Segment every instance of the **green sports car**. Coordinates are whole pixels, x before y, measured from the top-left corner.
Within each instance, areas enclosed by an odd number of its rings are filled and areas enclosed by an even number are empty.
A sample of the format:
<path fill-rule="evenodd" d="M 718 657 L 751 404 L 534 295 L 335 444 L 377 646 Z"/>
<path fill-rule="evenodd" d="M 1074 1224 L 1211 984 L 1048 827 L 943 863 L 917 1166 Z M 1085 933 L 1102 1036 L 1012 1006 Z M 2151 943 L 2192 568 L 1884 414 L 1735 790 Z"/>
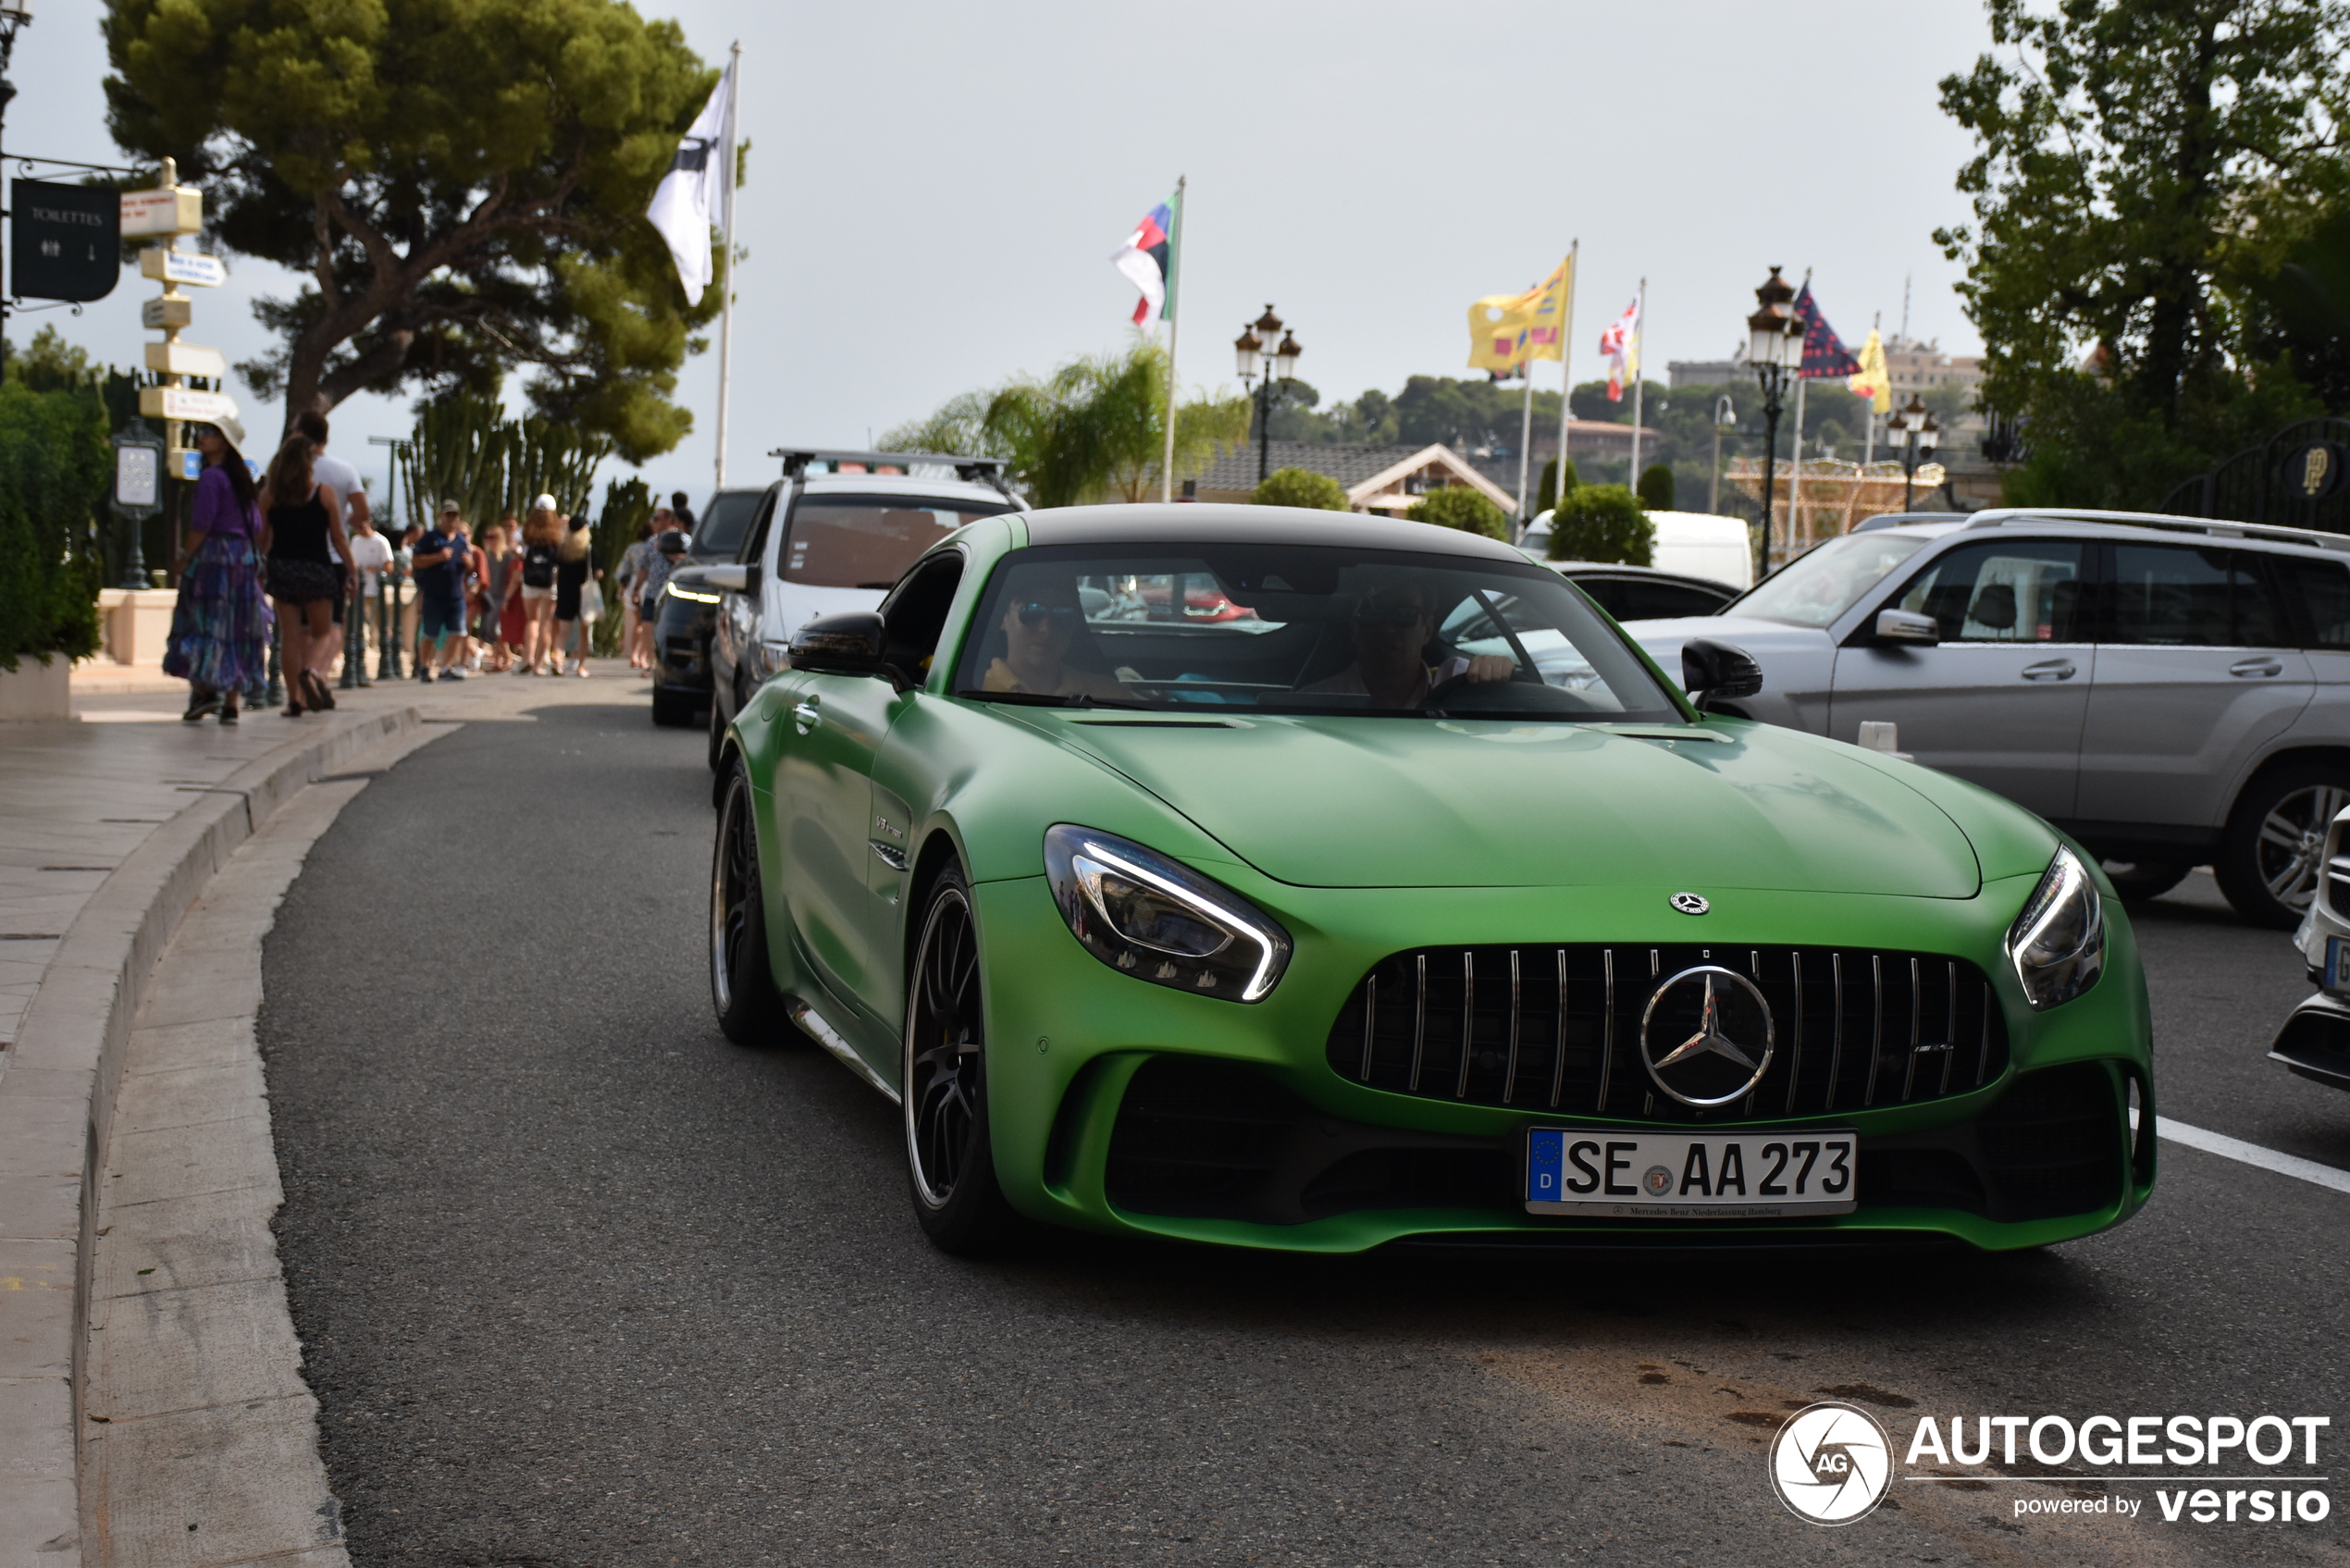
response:
<path fill-rule="evenodd" d="M 1761 680 L 1737 648 L 1693 643 L 1677 688 L 1575 586 L 1502 543 L 1423 525 L 1271 508 L 1144 505 L 1046 511 L 981 519 L 930 548 L 873 611 L 813 620 L 726 735 L 711 883 L 711 993 L 724 1032 L 748 1044 L 803 1030 L 901 1108 L 913 1210 L 934 1242 L 953 1251 L 986 1247 L 1027 1221 L 1248 1246 L 1351 1253 L 1386 1243 L 1688 1245 L 1958 1241 L 1990 1250 L 2041 1245 L 2113 1226 L 2147 1200 L 2155 1175 L 2148 1005 L 2132 931 L 2096 863 L 2035 816 L 1980 788 L 1880 753 L 1704 710 Z"/>

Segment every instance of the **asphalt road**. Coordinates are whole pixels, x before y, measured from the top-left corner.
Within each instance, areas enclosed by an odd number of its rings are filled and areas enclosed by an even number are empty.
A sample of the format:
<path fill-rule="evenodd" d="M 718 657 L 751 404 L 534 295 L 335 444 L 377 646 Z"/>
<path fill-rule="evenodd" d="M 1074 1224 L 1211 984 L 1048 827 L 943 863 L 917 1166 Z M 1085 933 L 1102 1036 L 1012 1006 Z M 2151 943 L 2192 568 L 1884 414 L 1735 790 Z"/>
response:
<path fill-rule="evenodd" d="M 377 779 L 318 845 L 267 942 L 263 1029 L 286 1192 L 280 1247 L 355 1562 L 376 1565 L 1261 1563 L 2350 1562 L 2350 1488 L 2320 1525 L 2163 1525 L 2148 1488 L 2024 1480 L 1906 1487 L 1861 1525 L 1823 1530 L 1786 1514 L 1764 1488 L 1762 1435 L 1789 1407 L 1837 1389 L 1886 1414 L 2324 1414 L 2335 1423 L 2321 1459 L 2350 1444 L 2343 1332 L 2350 1196 L 2168 1143 L 2155 1204 L 2121 1231 L 2035 1254 L 1925 1261 L 1296 1260 L 1071 1240 L 1007 1262 L 960 1263 L 930 1251 L 908 1214 L 896 1113 L 814 1047 L 732 1048 L 711 1023 L 701 948 L 711 813 L 699 733 L 653 730 L 639 700 L 462 727 Z M 2286 939 L 2238 927 L 2200 876 L 2140 920 L 2156 1002 L 2163 1113 L 2195 1125 L 2350 1168 L 2350 1098 L 2282 1076 L 2260 1053 L 2305 983 Z M 2015 1517 L 2015 1499 L 2140 1498 L 2139 1519 Z"/>

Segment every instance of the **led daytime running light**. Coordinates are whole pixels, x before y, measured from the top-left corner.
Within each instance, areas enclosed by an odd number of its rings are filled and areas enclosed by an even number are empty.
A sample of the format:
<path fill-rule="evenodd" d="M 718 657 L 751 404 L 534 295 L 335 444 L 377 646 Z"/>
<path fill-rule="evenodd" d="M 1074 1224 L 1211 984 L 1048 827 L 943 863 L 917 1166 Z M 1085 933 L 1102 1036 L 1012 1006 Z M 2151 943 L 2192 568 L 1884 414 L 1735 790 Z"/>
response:
<path fill-rule="evenodd" d="M 2069 848 L 2060 846 L 2008 932 L 2004 948 L 2034 1009 L 2048 1008 L 2078 995 L 2092 986 L 2102 972 L 2105 940 L 2102 903 L 2087 868 Z"/>

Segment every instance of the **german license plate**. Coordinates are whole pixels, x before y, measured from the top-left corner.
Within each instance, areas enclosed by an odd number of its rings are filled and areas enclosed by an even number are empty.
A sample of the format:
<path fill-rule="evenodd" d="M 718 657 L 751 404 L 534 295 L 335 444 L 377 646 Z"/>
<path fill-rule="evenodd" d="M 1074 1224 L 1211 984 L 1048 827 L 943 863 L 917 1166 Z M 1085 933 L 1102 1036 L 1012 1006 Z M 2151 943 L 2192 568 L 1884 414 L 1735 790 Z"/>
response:
<path fill-rule="evenodd" d="M 2350 943 L 2340 936 L 2328 936 L 2324 971 L 2320 983 L 2324 990 L 2340 994 L 2350 994 Z"/>
<path fill-rule="evenodd" d="M 1531 1213 L 1673 1219 L 1833 1216 L 1855 1210 L 1857 1139 L 1850 1130 L 1815 1130 L 1788 1133 L 1708 1135 L 1661 1132 L 1651 1129 L 1608 1130 L 1535 1128 L 1528 1130 L 1525 1207 Z"/>

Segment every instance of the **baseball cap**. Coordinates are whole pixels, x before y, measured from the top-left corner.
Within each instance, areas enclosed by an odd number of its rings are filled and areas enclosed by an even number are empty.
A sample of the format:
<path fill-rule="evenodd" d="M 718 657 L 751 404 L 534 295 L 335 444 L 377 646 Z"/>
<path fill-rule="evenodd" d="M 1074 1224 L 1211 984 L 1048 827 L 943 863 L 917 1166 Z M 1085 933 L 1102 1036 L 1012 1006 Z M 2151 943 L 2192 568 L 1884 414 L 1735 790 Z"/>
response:
<path fill-rule="evenodd" d="M 542 493 L 536 498 L 533 503 L 534 510 L 541 510 L 554 512 L 559 510 L 555 498 L 550 493 Z"/>
<path fill-rule="evenodd" d="M 462 509 L 458 501 L 452 499 L 444 499 L 440 504 L 439 514 L 446 515 L 451 513 L 460 513 Z"/>
<path fill-rule="evenodd" d="M 681 554 L 686 552 L 687 546 L 684 534 L 674 530 L 668 530 L 660 535 L 657 543 L 657 549 L 663 554 Z"/>

